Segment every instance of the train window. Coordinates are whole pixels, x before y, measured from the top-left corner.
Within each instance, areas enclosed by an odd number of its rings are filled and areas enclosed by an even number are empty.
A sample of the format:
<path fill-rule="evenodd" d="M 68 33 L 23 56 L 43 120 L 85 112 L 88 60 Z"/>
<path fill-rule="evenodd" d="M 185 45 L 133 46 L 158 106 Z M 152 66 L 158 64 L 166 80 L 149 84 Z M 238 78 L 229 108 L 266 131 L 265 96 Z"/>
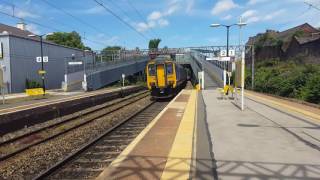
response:
<path fill-rule="evenodd" d="M 148 71 L 150 76 L 154 76 L 156 73 L 155 69 L 155 65 L 153 64 L 149 64 L 148 69 Z"/>
<path fill-rule="evenodd" d="M 167 65 L 166 63 L 167 74 L 173 74 L 173 64 L 172 63 L 168 63 Z"/>

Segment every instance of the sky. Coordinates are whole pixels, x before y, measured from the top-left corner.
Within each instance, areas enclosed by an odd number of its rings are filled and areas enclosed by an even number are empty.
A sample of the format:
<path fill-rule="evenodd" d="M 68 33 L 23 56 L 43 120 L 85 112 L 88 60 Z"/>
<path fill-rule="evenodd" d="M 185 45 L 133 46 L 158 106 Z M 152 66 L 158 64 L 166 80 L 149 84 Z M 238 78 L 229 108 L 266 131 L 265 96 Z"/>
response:
<path fill-rule="evenodd" d="M 99 50 L 107 46 L 119 45 L 131 49 L 137 47 L 142 49 L 147 48 L 149 39 L 154 38 L 161 38 L 160 48 L 166 46 L 170 48 L 183 47 L 211 46 L 226 45 L 226 28 L 223 27 L 213 28 L 209 25 L 213 23 L 218 23 L 227 25 L 237 23 L 242 16 L 242 22 L 248 23 L 241 31 L 243 41 L 246 42 L 249 37 L 265 31 L 267 29 L 272 29 L 281 31 L 307 22 L 313 26 L 320 27 L 320 10 L 309 6 L 305 2 L 311 3 L 316 7 L 320 7 L 320 0 L 0 0 L 0 23 L 15 26 L 15 24 L 21 20 L 2 14 L 4 13 L 24 19 L 27 24 L 27 29 L 36 34 L 44 34 L 59 31 L 67 32 L 76 31 L 81 35 L 85 44 L 95 50 Z M 230 29 L 230 44 L 238 45 L 240 41 L 239 34 L 239 27 L 235 26 Z"/>

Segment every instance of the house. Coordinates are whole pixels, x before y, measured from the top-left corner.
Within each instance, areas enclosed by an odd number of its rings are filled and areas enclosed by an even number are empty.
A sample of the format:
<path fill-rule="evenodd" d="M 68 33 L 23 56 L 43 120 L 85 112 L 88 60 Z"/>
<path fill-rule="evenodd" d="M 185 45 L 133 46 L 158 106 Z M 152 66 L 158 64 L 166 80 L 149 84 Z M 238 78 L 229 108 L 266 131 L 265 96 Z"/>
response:
<path fill-rule="evenodd" d="M 248 39 L 247 45 L 255 45 L 256 52 L 255 53 L 255 58 L 258 60 L 270 59 L 275 58 L 279 58 L 283 60 L 296 57 L 302 57 L 307 63 L 311 58 L 313 63 L 320 63 L 320 58 L 319 51 L 315 50 L 320 47 L 319 46 L 320 31 L 309 24 L 305 22 L 305 24 L 300 25 L 281 32 L 272 30 L 268 30 L 264 33 L 257 34 L 257 35 Z"/>
<path fill-rule="evenodd" d="M 37 57 L 41 57 L 41 49 L 39 37 L 30 37 L 29 35 L 34 34 L 26 29 L 26 23 L 18 23 L 16 27 L 14 27 L 0 23 L 0 83 L 7 93 L 15 93 L 24 92 L 26 84 L 26 79 L 34 81 L 41 82 L 41 76 L 37 73 L 41 68 L 41 62 L 37 61 Z M 48 62 L 44 63 L 46 89 L 54 89 L 61 88 L 61 85 L 64 80 L 64 76 L 67 69 L 67 61 L 74 57 L 78 60 L 87 62 L 92 61 L 93 57 L 85 54 L 83 50 L 67 47 L 43 40 L 43 55 L 48 57 Z"/>

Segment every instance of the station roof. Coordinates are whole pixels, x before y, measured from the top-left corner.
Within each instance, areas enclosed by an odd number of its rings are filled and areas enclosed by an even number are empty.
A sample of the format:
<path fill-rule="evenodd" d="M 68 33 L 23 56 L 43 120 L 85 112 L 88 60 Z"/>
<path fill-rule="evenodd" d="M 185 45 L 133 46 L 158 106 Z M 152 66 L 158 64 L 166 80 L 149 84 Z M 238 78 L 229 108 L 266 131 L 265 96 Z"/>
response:
<path fill-rule="evenodd" d="M 22 30 L 18 28 L 11 26 L 0 23 L 0 35 L 11 35 L 19 37 L 20 37 L 36 40 L 38 39 L 35 37 L 30 37 L 27 35 L 33 34 L 35 34 L 27 30 Z"/>

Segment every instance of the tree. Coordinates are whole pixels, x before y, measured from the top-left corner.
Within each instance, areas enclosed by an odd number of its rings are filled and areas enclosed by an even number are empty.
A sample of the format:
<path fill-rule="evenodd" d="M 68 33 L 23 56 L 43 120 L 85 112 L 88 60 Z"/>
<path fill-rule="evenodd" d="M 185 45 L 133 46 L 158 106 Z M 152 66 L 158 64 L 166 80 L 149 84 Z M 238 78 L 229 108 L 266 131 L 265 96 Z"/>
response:
<path fill-rule="evenodd" d="M 109 47 L 105 47 L 101 52 L 103 62 L 104 61 L 108 61 L 113 60 L 118 57 L 119 53 L 119 50 L 123 49 L 119 46 L 107 46 Z"/>
<path fill-rule="evenodd" d="M 56 32 L 51 35 L 48 35 L 46 38 L 46 40 L 51 41 L 57 44 L 66 46 L 74 48 L 83 49 L 90 49 L 89 47 L 85 47 L 82 41 L 81 37 L 77 32 L 73 31 L 71 32 Z"/>
<path fill-rule="evenodd" d="M 158 49 L 158 47 L 161 41 L 161 39 L 151 39 L 149 42 L 149 49 Z"/>

